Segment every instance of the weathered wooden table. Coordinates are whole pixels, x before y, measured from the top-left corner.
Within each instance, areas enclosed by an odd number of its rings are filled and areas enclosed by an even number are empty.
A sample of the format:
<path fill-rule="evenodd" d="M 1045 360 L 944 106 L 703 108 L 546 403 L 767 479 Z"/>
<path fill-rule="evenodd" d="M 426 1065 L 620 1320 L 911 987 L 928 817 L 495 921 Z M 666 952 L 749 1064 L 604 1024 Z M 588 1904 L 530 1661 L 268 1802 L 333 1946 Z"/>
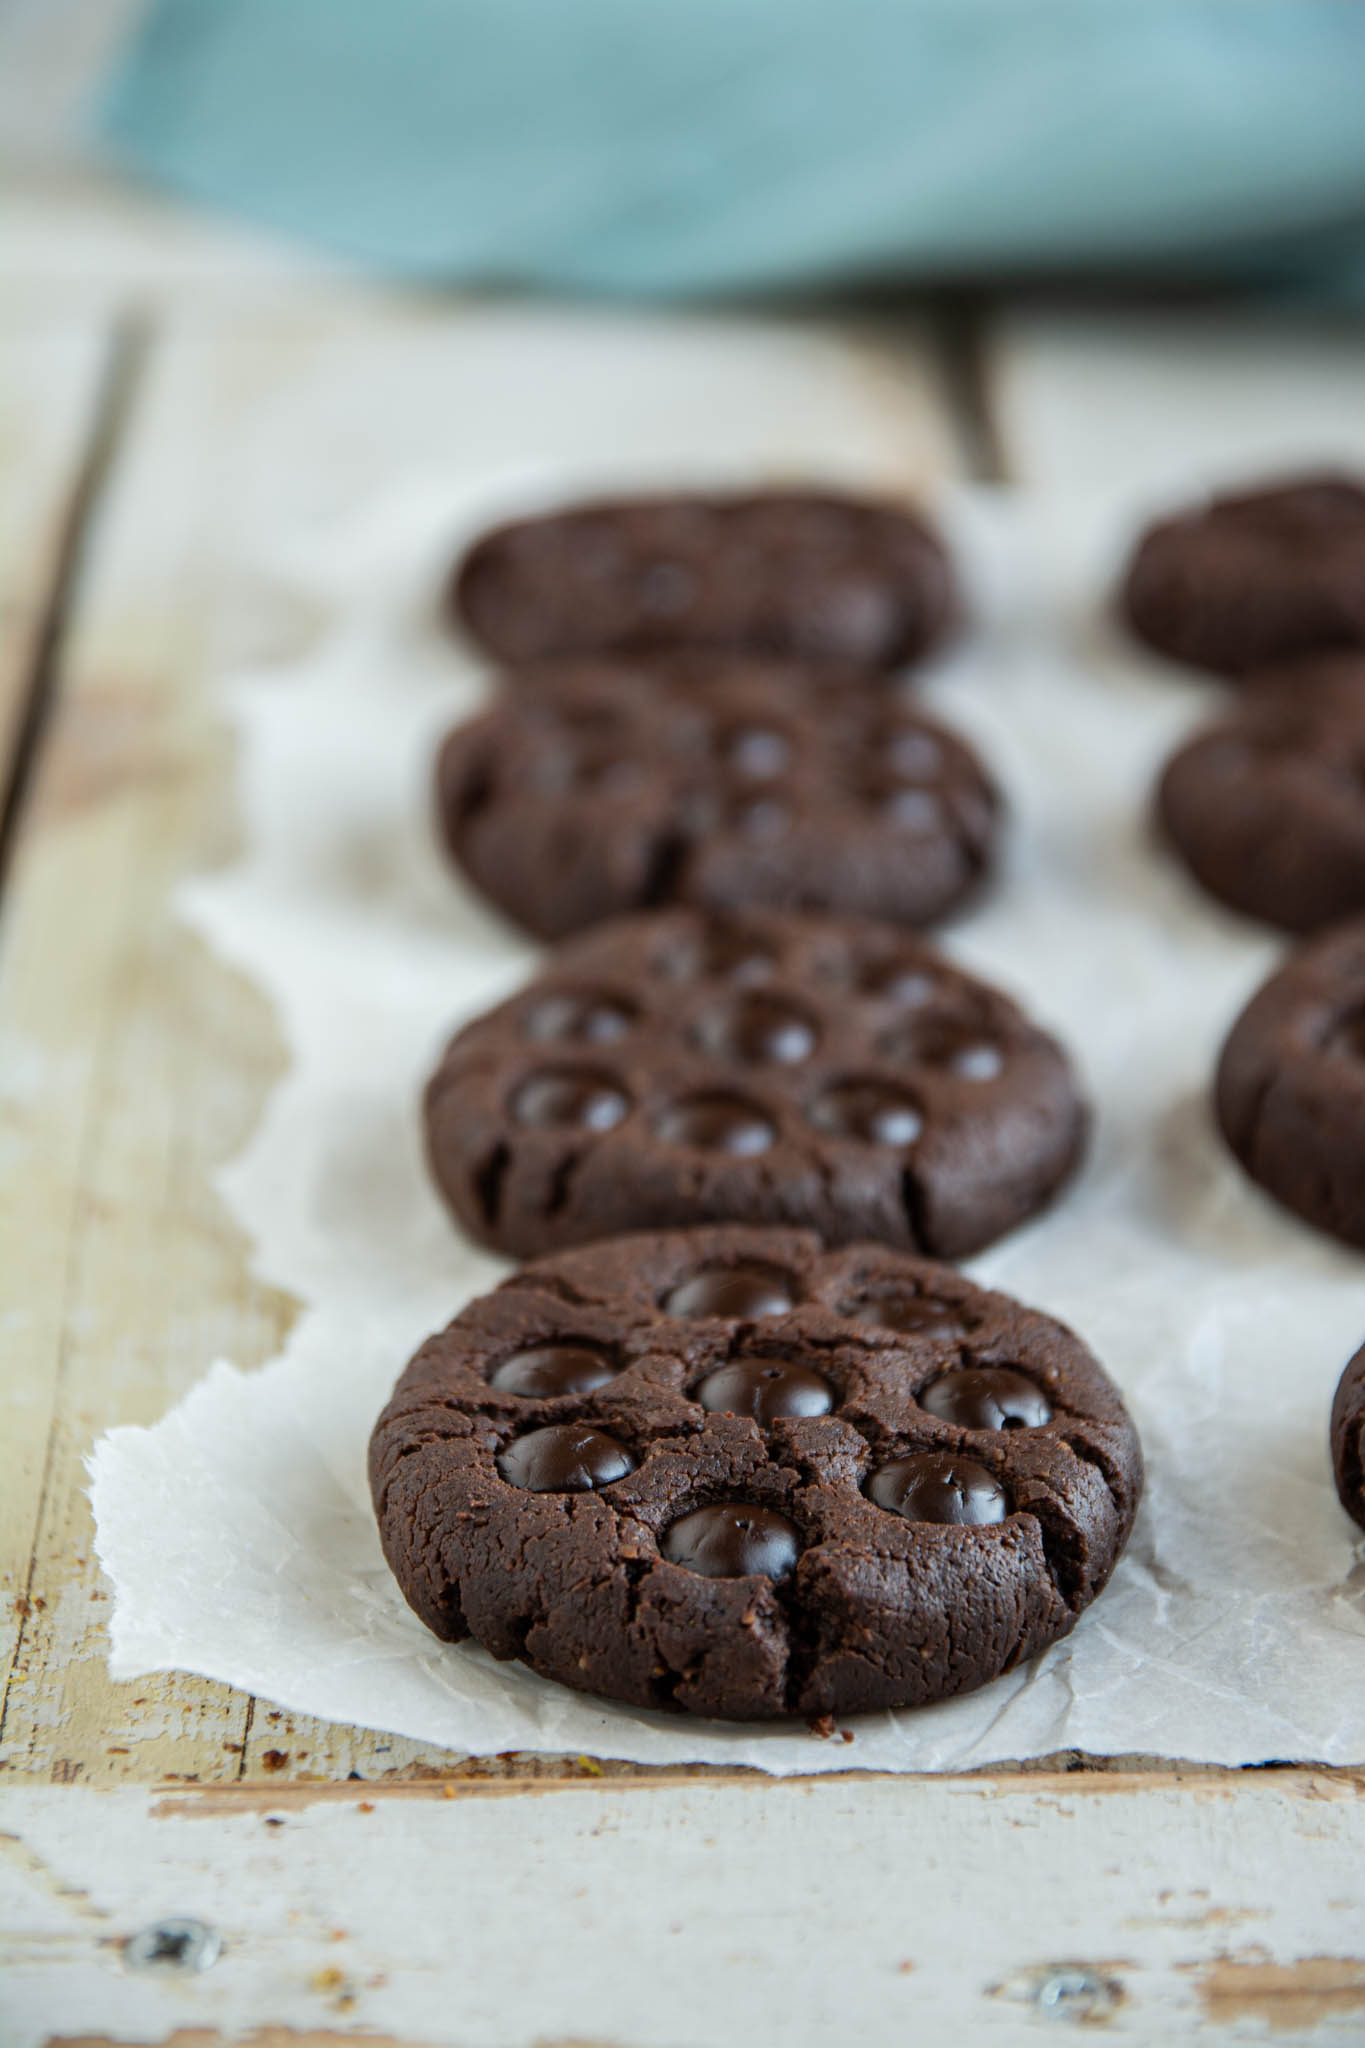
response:
<path fill-rule="evenodd" d="M 284 1058 L 265 1002 L 186 935 L 167 902 L 177 880 L 233 852 L 233 754 L 206 692 L 221 664 L 303 645 L 312 621 L 241 602 L 236 545 L 263 503 L 305 519 L 362 501 L 407 466 L 459 461 L 465 429 L 445 400 L 454 345 L 491 315 L 477 303 L 385 297 L 137 202 L 50 184 L 0 203 L 0 773 L 7 786 L 0 941 L 5 1420 L 0 1448 L 0 1638 L 4 1691 L 0 1808 L 0 2042 L 367 2043 L 527 2048 L 532 2042 L 711 2048 L 891 2039 L 1029 2041 L 1083 2022 L 1126 2042 L 1365 2039 L 1365 1773 L 1302 1767 L 1236 1772 L 1070 1756 L 960 1779 L 841 1776 L 777 1783 L 744 1774 L 645 1771 L 579 1757 L 464 1758 L 278 1711 L 272 1703 L 184 1677 L 111 1685 L 82 1458 L 107 1425 L 153 1420 L 221 1353 L 248 1367 L 279 1349 L 295 1304 L 257 1284 L 209 1177 L 250 1131 Z M 952 473 L 1069 486 L 1159 477 L 1174 447 L 1214 469 L 1331 452 L 1365 460 L 1365 334 L 1186 310 L 1098 314 L 953 305 L 800 319 L 879 413 L 905 480 L 923 488 Z M 575 345 L 665 351 L 690 375 L 745 337 L 745 319 L 582 312 Z"/>

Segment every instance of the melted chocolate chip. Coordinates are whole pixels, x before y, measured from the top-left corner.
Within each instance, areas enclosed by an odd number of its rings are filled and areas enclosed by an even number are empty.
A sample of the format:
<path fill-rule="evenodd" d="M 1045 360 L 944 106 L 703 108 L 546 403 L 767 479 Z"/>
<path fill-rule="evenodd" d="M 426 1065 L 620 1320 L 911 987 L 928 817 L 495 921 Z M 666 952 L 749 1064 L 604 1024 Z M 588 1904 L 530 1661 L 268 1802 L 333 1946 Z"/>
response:
<path fill-rule="evenodd" d="M 987 1041 L 977 1040 L 960 1047 L 951 1057 L 948 1063 L 951 1071 L 960 1078 L 975 1081 L 995 1079 L 1003 1069 L 1004 1061 L 999 1047 Z"/>
<path fill-rule="evenodd" d="M 518 1352 L 502 1361 L 490 1377 L 490 1384 L 498 1390 L 529 1397 L 545 1398 L 590 1392 L 611 1380 L 619 1368 L 600 1349 L 570 1342 L 545 1344 Z"/>
<path fill-rule="evenodd" d="M 526 1019 L 526 1036 L 539 1040 L 573 1041 L 598 1044 L 615 1042 L 627 1035 L 637 1022 L 637 1014 L 633 1007 L 613 996 L 589 991 L 553 993 L 539 1003 Z"/>
<path fill-rule="evenodd" d="M 932 781 L 941 773 L 943 762 L 942 747 L 930 733 L 911 727 L 904 727 L 890 732 L 885 737 L 881 752 L 882 763 L 898 777 L 907 782 Z"/>
<path fill-rule="evenodd" d="M 927 835 L 941 830 L 942 814 L 938 799 L 934 793 L 926 789 L 901 787 L 888 789 L 882 794 L 880 806 L 883 815 L 896 826 L 910 833 Z"/>
<path fill-rule="evenodd" d="M 752 1263 L 704 1269 L 674 1288 L 661 1303 L 667 1314 L 687 1318 L 702 1316 L 746 1320 L 782 1314 L 794 1307 L 795 1295 L 790 1281 L 777 1270 Z"/>
<path fill-rule="evenodd" d="M 808 1057 L 817 1043 L 816 1027 L 803 1011 L 778 996 L 757 991 L 706 1012 L 697 1023 L 695 1034 L 700 1044 L 711 1053 L 751 1063 L 770 1062 L 794 1065 Z"/>
<path fill-rule="evenodd" d="M 687 981 L 706 978 L 725 979 L 744 985 L 767 980 L 776 965 L 775 956 L 768 948 L 742 931 L 720 927 L 695 940 L 678 939 L 661 952 L 656 963 L 658 970 L 674 981 Z"/>
<path fill-rule="evenodd" d="M 789 1518 L 771 1509 L 747 1502 L 735 1501 L 701 1507 L 682 1517 L 667 1530 L 660 1549 L 667 1560 L 707 1577 L 730 1578 L 761 1574 L 773 1579 L 786 1578 L 794 1568 L 801 1549 L 799 1533 Z"/>
<path fill-rule="evenodd" d="M 971 1024 L 961 1020 L 927 1016 L 886 1040 L 881 1048 L 887 1057 L 908 1064 L 920 1064 L 947 1071 L 961 1079 L 983 1081 L 996 1078 L 1005 1066 L 1001 1048 Z"/>
<path fill-rule="evenodd" d="M 694 1095 L 672 1105 L 658 1117 L 655 1128 L 658 1136 L 667 1143 L 747 1157 L 769 1149 L 776 1135 L 773 1126 L 757 1109 L 739 1097 L 716 1093 Z"/>
<path fill-rule="evenodd" d="M 958 1339 L 966 1333 L 966 1323 L 957 1308 L 929 1296 L 902 1294 L 863 1297 L 841 1304 L 839 1313 L 852 1319 L 891 1331 L 924 1338 Z"/>
<path fill-rule="evenodd" d="M 921 1453 L 898 1460 L 876 1471 L 868 1485 L 868 1494 L 876 1504 L 909 1520 L 962 1525 L 991 1525 L 1005 1520 L 1010 1511 L 1008 1495 L 992 1473 L 974 1460 L 943 1454 Z"/>
<path fill-rule="evenodd" d="M 835 1402 L 835 1391 L 821 1375 L 794 1361 L 755 1358 L 737 1360 L 708 1374 L 696 1389 L 696 1398 L 706 1411 L 748 1416 L 764 1426 L 782 1417 L 809 1417 L 829 1413 Z"/>
<path fill-rule="evenodd" d="M 612 1129 L 626 1116 L 630 1105 L 624 1093 L 601 1076 L 590 1072 L 565 1070 L 532 1075 L 516 1090 L 511 1107 L 516 1120 L 523 1125 L 549 1127 L 569 1125 L 598 1134 Z"/>
<path fill-rule="evenodd" d="M 606 1486 L 634 1471 L 636 1461 L 624 1445 L 611 1436 L 582 1424 L 557 1424 L 533 1430 L 513 1441 L 497 1460 L 498 1470 L 509 1484 L 535 1492 L 583 1492 Z"/>
<path fill-rule="evenodd" d="M 734 824 L 748 839 L 763 842 L 775 841 L 786 831 L 789 821 L 789 814 L 785 806 L 771 798 L 759 798 L 740 804 L 734 815 Z"/>
<path fill-rule="evenodd" d="M 967 1367 L 950 1371 L 924 1389 L 918 1397 L 921 1407 L 937 1418 L 966 1429 L 993 1430 L 1040 1427 L 1052 1417 L 1051 1404 L 1036 1383 L 1019 1372 L 1003 1367 Z"/>
<path fill-rule="evenodd" d="M 725 735 L 722 745 L 723 760 L 730 770 L 748 780 L 767 780 L 781 774 L 788 763 L 791 749 L 786 735 L 779 730 L 761 727 L 739 728 Z"/>
<path fill-rule="evenodd" d="M 920 967 L 908 962 L 894 960 L 874 963 L 862 975 L 861 987 L 869 995 L 895 1002 L 905 1008 L 914 1008 L 930 1002 L 940 991 L 941 984 L 937 978 Z"/>
<path fill-rule="evenodd" d="M 907 1095 L 885 1082 L 853 1080 L 838 1085 L 810 1106 L 808 1116 L 812 1126 L 828 1135 L 868 1143 L 902 1147 L 912 1144 L 923 1128 L 923 1117 L 916 1103 Z"/>

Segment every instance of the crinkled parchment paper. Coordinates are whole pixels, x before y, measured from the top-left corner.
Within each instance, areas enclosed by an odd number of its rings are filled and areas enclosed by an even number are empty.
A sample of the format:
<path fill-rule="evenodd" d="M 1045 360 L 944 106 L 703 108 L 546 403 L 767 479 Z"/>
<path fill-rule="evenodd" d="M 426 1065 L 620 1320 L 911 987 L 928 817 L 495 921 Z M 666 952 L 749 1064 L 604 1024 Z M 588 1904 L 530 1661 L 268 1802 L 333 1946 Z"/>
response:
<path fill-rule="evenodd" d="M 569 473 L 461 484 L 416 479 L 338 530 L 306 537 L 271 572 L 330 622 L 305 659 L 226 681 L 223 701 L 239 732 L 244 851 L 234 866 L 184 889 L 183 914 L 271 996 L 293 1061 L 248 1149 L 221 1177 L 226 1200 L 253 1242 L 255 1269 L 306 1304 L 284 1356 L 248 1375 L 223 1360 L 156 1426 L 113 1430 L 92 1458 L 99 1554 L 114 1587 L 111 1669 L 120 1679 L 174 1667 L 238 1684 L 287 1707 L 470 1751 L 572 1750 L 641 1760 L 749 1763 L 777 1773 L 842 1768 L 940 1769 L 1076 1748 L 1219 1759 L 1365 1759 L 1365 1562 L 1332 1488 L 1325 1429 L 1335 1377 L 1365 1333 L 1365 1263 L 1281 1214 L 1239 1176 L 1210 1123 L 1206 1087 L 1223 1031 L 1279 951 L 1273 937 L 1218 912 L 1149 840 L 1148 794 L 1160 758 L 1217 695 L 1126 650 L 1103 618 L 1103 597 L 1134 509 L 956 493 L 942 508 L 972 584 L 974 628 L 922 684 L 924 699 L 978 742 L 1007 789 L 1013 821 L 999 888 L 942 938 L 951 952 L 1017 994 L 1072 1045 L 1099 1113 L 1089 1166 L 1054 1212 L 972 1263 L 973 1274 L 1060 1315 L 1084 1334 L 1128 1396 L 1144 1438 L 1150 1481 L 1135 1535 L 1109 1589 L 1068 1640 L 1029 1668 L 941 1708 L 857 1720 L 852 1747 L 796 1728 L 738 1727 L 633 1711 L 580 1698 L 470 1647 L 442 1647 L 411 1616 L 383 1564 L 364 1484 L 366 1435 L 394 1377 L 418 1342 L 506 1269 L 462 1243 L 429 1187 L 419 1153 L 418 1089 L 448 1030 L 512 989 L 535 956 L 443 868 L 429 834 L 428 779 L 433 740 L 488 689 L 478 665 L 438 624 L 434 597 L 451 548 L 505 505 L 576 493 L 585 479 Z"/>

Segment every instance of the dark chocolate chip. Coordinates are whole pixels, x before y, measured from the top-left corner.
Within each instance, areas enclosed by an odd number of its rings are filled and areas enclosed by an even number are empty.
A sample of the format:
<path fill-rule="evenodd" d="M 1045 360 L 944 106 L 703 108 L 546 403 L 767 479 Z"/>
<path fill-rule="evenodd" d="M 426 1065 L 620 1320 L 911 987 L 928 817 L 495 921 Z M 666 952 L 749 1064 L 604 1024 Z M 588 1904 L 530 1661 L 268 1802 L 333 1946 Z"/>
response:
<path fill-rule="evenodd" d="M 776 965 L 775 957 L 763 944 L 741 932 L 722 928 L 711 931 L 701 939 L 675 941 L 661 952 L 655 964 L 669 979 L 680 981 L 713 978 L 749 985 L 767 979 Z"/>
<path fill-rule="evenodd" d="M 510 1485 L 537 1492 L 584 1492 L 607 1486 L 635 1469 L 635 1459 L 622 1443 L 607 1434 L 581 1424 L 556 1424 L 533 1430 L 513 1441 L 497 1460 L 499 1472 Z"/>
<path fill-rule="evenodd" d="M 696 1388 L 696 1398 L 707 1411 L 747 1416 L 764 1425 L 784 1417 L 809 1417 L 829 1413 L 835 1404 L 835 1392 L 827 1380 L 809 1368 L 794 1361 L 756 1358 L 736 1360 L 709 1373 Z"/>
<path fill-rule="evenodd" d="M 881 813 L 898 827 L 912 833 L 927 834 L 938 832 L 942 825 L 942 813 L 937 796 L 928 789 L 894 787 L 883 792 L 880 799 Z"/>
<path fill-rule="evenodd" d="M 764 842 L 776 840 L 786 831 L 789 823 L 789 813 L 786 807 L 772 798 L 758 798 L 741 804 L 734 813 L 734 825 L 750 840 Z"/>
<path fill-rule="evenodd" d="M 997 1078 L 1005 1065 L 1001 1048 L 968 1022 L 942 1017 L 926 1016 L 889 1037 L 881 1047 L 887 1057 L 908 1064 L 920 1064 L 949 1072 L 961 1079 L 983 1081 Z"/>
<path fill-rule="evenodd" d="M 1004 1521 L 1010 1512 L 1008 1495 L 990 1470 L 974 1460 L 944 1454 L 922 1453 L 900 1459 L 876 1471 L 868 1485 L 868 1494 L 877 1505 L 913 1521 L 968 1525 L 988 1525 Z"/>
<path fill-rule="evenodd" d="M 775 1269 L 755 1264 L 738 1264 L 733 1266 L 704 1269 L 674 1288 L 662 1301 L 665 1312 L 676 1317 L 708 1317 L 747 1320 L 787 1313 L 794 1305 L 795 1293 L 787 1277 Z"/>
<path fill-rule="evenodd" d="M 520 1124 L 534 1126 L 575 1126 L 583 1130 L 600 1133 L 612 1129 L 627 1115 L 630 1104 L 624 1093 L 603 1077 L 590 1072 L 563 1070 L 532 1075 L 519 1086 L 512 1100 L 512 1113 Z"/>
<path fill-rule="evenodd" d="M 1005 1367 L 966 1367 L 948 1372 L 925 1388 L 918 1397 L 921 1407 L 939 1419 L 973 1431 L 1042 1427 L 1052 1416 L 1052 1406 L 1036 1383 L 1021 1373 Z"/>
<path fill-rule="evenodd" d="M 869 995 L 895 1002 L 905 1008 L 916 1008 L 931 1001 L 940 991 L 942 985 L 939 979 L 918 966 L 895 959 L 876 963 L 866 969 L 861 980 L 861 988 Z"/>
<path fill-rule="evenodd" d="M 659 1116 L 654 1129 L 665 1143 L 745 1157 L 767 1150 L 776 1136 L 773 1126 L 761 1112 L 740 1097 L 719 1093 L 696 1094 L 672 1105 Z"/>
<path fill-rule="evenodd" d="M 814 1127 L 827 1135 L 869 1143 L 901 1147 L 911 1145 L 923 1129 L 923 1118 L 917 1104 L 905 1093 L 884 1082 L 851 1080 L 837 1085 L 811 1105 L 807 1116 Z"/>
<path fill-rule="evenodd" d="M 492 1374 L 489 1383 L 498 1390 L 529 1397 L 548 1397 L 588 1393 L 616 1376 L 618 1366 L 600 1349 L 573 1342 L 558 1342 L 525 1349 L 505 1358 Z"/>
<path fill-rule="evenodd" d="M 781 774 L 788 763 L 791 749 L 787 736 L 779 730 L 762 727 L 739 728 L 726 734 L 722 743 L 723 758 L 728 769 L 748 780 L 766 780 Z"/>
<path fill-rule="evenodd" d="M 839 1313 L 852 1319 L 894 1332 L 925 1338 L 957 1339 L 966 1334 L 966 1324 L 959 1311 L 951 1305 L 929 1296 L 894 1293 L 862 1297 L 841 1304 Z"/>
<path fill-rule="evenodd" d="M 948 1062 L 951 1071 L 960 1078 L 978 1081 L 983 1081 L 996 1078 L 1003 1069 L 1003 1055 L 997 1046 L 985 1040 L 975 1040 L 954 1051 Z"/>
<path fill-rule="evenodd" d="M 900 778 L 908 782 L 931 781 L 941 773 L 943 762 L 942 748 L 931 733 L 911 727 L 895 729 L 885 737 L 881 751 L 882 764 Z"/>
<path fill-rule="evenodd" d="M 788 1517 L 766 1507 L 740 1500 L 704 1506 L 680 1518 L 667 1530 L 661 1546 L 663 1557 L 705 1577 L 730 1578 L 761 1574 L 775 1580 L 787 1577 L 794 1568 L 801 1549 L 799 1533 Z"/>
<path fill-rule="evenodd" d="M 811 1019 L 799 1007 L 773 994 L 754 992 L 709 1010 L 698 1021 L 694 1035 L 705 1050 L 721 1056 L 752 1063 L 772 1062 L 792 1065 L 806 1059 L 815 1048 L 818 1033 Z"/>
<path fill-rule="evenodd" d="M 563 1040 L 589 1043 L 612 1043 L 626 1036 L 639 1020 L 634 1008 L 616 997 L 590 991 L 553 993 L 539 1003 L 526 1019 L 526 1036 L 539 1040 Z"/>

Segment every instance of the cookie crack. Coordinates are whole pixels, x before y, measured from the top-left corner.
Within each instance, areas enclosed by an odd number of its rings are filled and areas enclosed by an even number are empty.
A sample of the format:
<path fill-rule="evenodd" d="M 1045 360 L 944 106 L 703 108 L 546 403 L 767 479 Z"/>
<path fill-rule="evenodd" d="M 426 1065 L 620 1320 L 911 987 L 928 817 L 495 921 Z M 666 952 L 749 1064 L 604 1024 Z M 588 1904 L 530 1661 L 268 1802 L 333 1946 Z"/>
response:
<path fill-rule="evenodd" d="M 507 1173 L 511 1160 L 511 1150 L 507 1140 L 499 1139 L 472 1176 L 472 1190 L 486 1228 L 490 1233 L 497 1228 L 501 1210 L 501 1201 Z"/>
<path fill-rule="evenodd" d="M 574 1179 L 586 1156 L 586 1152 L 580 1148 L 567 1153 L 554 1168 L 549 1181 L 542 1213 L 546 1221 L 557 1218 L 570 1206 Z"/>
<path fill-rule="evenodd" d="M 1098 1472 L 1120 1517 L 1127 1517 L 1133 1510 L 1132 1490 L 1126 1482 L 1126 1476 L 1116 1460 L 1107 1454 L 1103 1446 L 1090 1441 L 1078 1433 L 1058 1433 L 1057 1441 L 1064 1443 L 1076 1458 Z"/>
<path fill-rule="evenodd" d="M 1069 1506 L 1044 1482 L 1038 1482 L 1044 1487 L 1045 1501 L 1035 1499 L 1013 1511 L 1033 1520 L 1037 1526 L 1043 1559 L 1057 1597 L 1073 1616 L 1082 1612 L 1092 1596 L 1089 1584 L 1089 1551 L 1085 1536 L 1072 1517 Z"/>
<path fill-rule="evenodd" d="M 929 1252 L 929 1235 L 926 1198 L 915 1168 L 907 1164 L 902 1168 L 900 1176 L 900 1197 L 912 1246 L 918 1251 Z"/>
<path fill-rule="evenodd" d="M 683 866 L 693 849 L 689 837 L 678 829 L 661 833 L 652 854 L 637 898 L 637 907 L 645 909 L 658 908 L 675 900 Z"/>

